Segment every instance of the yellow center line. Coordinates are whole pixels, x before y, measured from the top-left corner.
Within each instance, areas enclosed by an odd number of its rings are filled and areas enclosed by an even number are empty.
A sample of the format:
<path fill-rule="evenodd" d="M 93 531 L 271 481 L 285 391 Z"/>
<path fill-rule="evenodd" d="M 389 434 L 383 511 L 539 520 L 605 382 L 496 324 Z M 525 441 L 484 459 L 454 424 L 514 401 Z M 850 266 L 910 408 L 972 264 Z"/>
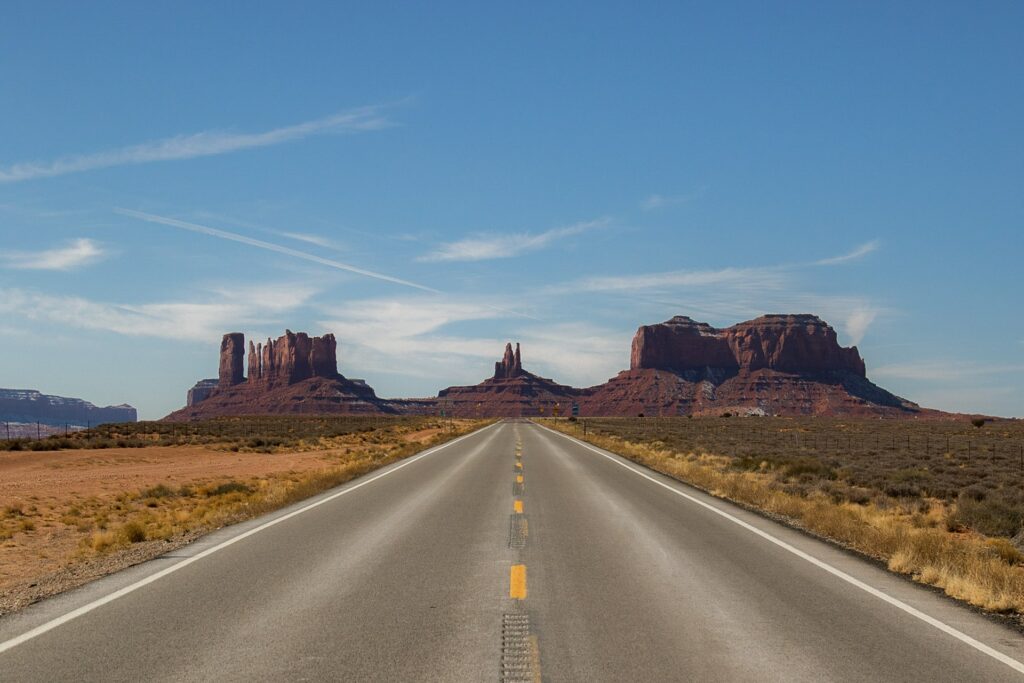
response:
<path fill-rule="evenodd" d="M 523 514 L 523 501 L 519 500 L 514 500 L 514 512 L 518 514 Z"/>
<path fill-rule="evenodd" d="M 516 599 L 521 600 L 527 598 L 526 565 L 519 564 L 517 565 L 512 565 L 510 572 L 510 586 L 509 593 L 511 599 Z"/>
<path fill-rule="evenodd" d="M 518 469 L 522 469 L 523 466 L 521 462 L 516 462 L 516 466 Z"/>
<path fill-rule="evenodd" d="M 517 475 L 516 479 L 516 483 L 522 484 L 524 480 L 523 475 Z"/>

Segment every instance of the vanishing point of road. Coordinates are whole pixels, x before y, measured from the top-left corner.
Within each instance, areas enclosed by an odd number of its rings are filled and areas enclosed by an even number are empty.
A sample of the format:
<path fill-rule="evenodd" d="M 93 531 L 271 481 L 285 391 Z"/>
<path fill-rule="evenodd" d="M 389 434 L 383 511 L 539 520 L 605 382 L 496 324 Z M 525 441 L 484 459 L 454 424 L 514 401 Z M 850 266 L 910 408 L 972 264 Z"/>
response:
<path fill-rule="evenodd" d="M 0 681 L 755 681 L 1024 681 L 1024 636 L 853 555 L 561 434 L 527 422 L 501 422 L 407 459 L 284 510 L 218 531 L 182 549 L 0 619 Z"/>

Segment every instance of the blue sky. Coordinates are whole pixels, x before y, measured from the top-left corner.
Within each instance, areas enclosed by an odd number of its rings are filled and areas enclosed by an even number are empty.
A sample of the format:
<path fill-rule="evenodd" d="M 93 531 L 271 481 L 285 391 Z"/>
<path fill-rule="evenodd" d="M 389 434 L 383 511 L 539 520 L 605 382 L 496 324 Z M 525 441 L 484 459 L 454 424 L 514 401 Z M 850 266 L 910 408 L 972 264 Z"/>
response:
<path fill-rule="evenodd" d="M 264 338 L 289 329 L 337 333 L 342 374 L 366 379 L 384 396 L 422 396 L 488 376 L 506 339 L 520 340 L 527 369 L 578 386 L 598 384 L 628 365 L 629 341 L 636 328 L 681 313 L 722 327 L 767 312 L 815 312 L 835 325 L 844 344 L 858 344 L 874 381 L 924 406 L 1024 416 L 1024 319 L 1021 314 L 1024 207 L 1024 6 L 1019 3 L 559 3 L 494 7 L 478 3 L 281 3 L 243 12 L 227 3 L 9 3 L 0 8 L 0 254 L 0 385 L 138 406 L 142 417 L 157 418 L 180 406 L 193 381 L 216 374 L 217 340 L 227 330 Z"/>

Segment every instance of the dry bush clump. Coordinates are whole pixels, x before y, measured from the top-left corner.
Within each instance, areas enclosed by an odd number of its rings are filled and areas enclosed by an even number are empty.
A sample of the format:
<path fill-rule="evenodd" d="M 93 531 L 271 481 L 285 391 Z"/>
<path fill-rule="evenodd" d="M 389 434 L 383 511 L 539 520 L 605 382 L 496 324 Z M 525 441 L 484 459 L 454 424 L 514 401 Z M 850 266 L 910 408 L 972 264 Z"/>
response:
<path fill-rule="evenodd" d="M 887 563 L 890 569 L 943 589 L 947 594 L 993 611 L 1024 613 L 1024 485 L 1016 444 L 1024 443 L 1024 426 L 1014 422 L 985 424 L 989 441 L 960 442 L 978 433 L 970 423 L 921 423 L 869 420 L 752 418 L 748 419 L 684 418 L 587 418 L 585 437 L 581 425 L 548 419 L 545 423 L 717 495 L 792 521 L 796 525 Z M 889 450 L 875 445 L 888 443 Z"/>

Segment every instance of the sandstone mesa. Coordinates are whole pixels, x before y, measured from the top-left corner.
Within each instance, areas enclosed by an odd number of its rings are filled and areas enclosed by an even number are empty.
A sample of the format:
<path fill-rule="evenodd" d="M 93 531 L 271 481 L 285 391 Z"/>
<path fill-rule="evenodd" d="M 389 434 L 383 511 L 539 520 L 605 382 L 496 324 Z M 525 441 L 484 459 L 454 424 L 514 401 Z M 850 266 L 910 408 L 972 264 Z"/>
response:
<path fill-rule="evenodd" d="M 475 385 L 447 387 L 430 399 L 382 399 L 364 381 L 346 378 L 338 372 L 337 343 L 332 333 L 317 337 L 287 331 L 279 339 L 246 345 L 243 333 L 227 333 L 221 342 L 218 379 L 200 380 L 189 392 L 187 406 L 166 419 L 183 420 L 242 414 L 318 413 L 439 414 L 467 417 L 496 417 L 569 415 L 574 404 L 582 416 L 645 416 L 746 414 L 755 415 L 837 415 L 891 417 L 941 417 L 947 414 L 925 409 L 868 381 L 865 364 L 856 347 L 841 347 L 834 329 L 816 315 L 783 315 L 773 314 L 720 329 L 681 315 L 659 324 L 640 326 L 631 342 L 630 367 L 601 385 L 585 388 L 567 386 L 524 370 L 520 345 L 508 343 L 491 377 Z"/>

